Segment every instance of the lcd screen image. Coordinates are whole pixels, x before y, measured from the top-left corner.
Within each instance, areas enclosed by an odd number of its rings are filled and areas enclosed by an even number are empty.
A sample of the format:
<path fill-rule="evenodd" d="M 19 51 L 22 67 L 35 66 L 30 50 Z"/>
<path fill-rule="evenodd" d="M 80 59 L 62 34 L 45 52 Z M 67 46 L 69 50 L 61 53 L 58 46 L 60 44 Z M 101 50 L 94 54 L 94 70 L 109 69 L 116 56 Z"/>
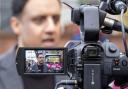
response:
<path fill-rule="evenodd" d="M 63 65 L 64 61 L 64 57 L 63 50 L 26 50 L 25 53 L 25 63 L 26 61 L 25 66 L 25 73 L 63 73 L 64 71 L 64 63 Z"/>

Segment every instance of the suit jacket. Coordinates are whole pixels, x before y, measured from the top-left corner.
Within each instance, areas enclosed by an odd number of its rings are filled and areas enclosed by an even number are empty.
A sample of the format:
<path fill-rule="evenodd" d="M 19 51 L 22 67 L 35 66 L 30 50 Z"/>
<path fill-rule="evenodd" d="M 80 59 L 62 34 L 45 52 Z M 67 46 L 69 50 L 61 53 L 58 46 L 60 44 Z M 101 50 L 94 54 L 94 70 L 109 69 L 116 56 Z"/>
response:
<path fill-rule="evenodd" d="M 16 54 L 15 47 L 13 47 L 10 49 L 5 53 L 1 55 L 0 56 L 0 89 L 24 89 L 22 80 L 20 76 L 18 74 L 16 68 L 16 61 L 15 63 Z"/>

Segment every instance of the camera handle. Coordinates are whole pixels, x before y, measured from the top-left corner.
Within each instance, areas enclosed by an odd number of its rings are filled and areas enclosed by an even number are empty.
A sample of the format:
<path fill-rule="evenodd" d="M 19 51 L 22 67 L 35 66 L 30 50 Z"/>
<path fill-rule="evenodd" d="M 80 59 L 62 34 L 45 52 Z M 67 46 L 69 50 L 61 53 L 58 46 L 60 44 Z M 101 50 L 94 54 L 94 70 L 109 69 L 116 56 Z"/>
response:
<path fill-rule="evenodd" d="M 99 40 L 100 26 L 100 11 L 98 7 L 94 6 L 93 6 L 84 5 L 80 7 L 80 11 L 81 15 L 82 15 L 84 16 L 80 19 L 80 23 L 81 37 L 81 41 L 85 43 L 91 42 L 90 41 L 95 43 L 96 42 Z"/>

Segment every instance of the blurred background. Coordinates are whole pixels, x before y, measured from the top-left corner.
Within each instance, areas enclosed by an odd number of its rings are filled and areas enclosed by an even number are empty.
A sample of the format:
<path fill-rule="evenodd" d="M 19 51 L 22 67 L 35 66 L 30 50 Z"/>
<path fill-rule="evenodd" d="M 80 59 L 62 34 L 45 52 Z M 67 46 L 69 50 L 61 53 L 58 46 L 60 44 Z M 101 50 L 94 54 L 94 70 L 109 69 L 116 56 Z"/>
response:
<path fill-rule="evenodd" d="M 0 0 L 0 54 L 1 54 L 7 51 L 16 41 L 16 37 L 13 33 L 9 25 L 9 19 L 11 16 L 11 4 L 12 0 Z M 66 42 L 70 40 L 78 40 L 80 39 L 79 34 L 79 26 L 76 25 L 71 22 L 71 9 L 65 5 L 62 5 L 62 10 L 61 19 L 62 29 L 61 29 L 63 33 L 62 35 L 61 46 L 63 47 Z M 99 4 L 99 0 L 62 0 L 60 1 L 65 2 L 67 3 L 73 7 L 78 7 L 82 4 Z M 113 32 L 112 35 L 108 35 L 102 34 L 104 37 L 108 38 L 113 42 L 117 44 L 115 45 L 119 45 L 118 46 L 123 52 L 123 47 L 121 39 L 121 33 L 115 32 Z M 125 15 L 125 25 L 127 25 L 128 27 L 128 11 Z M 119 16 L 109 16 L 117 19 L 120 19 Z M 128 34 L 127 36 L 127 45 L 128 43 Z"/>

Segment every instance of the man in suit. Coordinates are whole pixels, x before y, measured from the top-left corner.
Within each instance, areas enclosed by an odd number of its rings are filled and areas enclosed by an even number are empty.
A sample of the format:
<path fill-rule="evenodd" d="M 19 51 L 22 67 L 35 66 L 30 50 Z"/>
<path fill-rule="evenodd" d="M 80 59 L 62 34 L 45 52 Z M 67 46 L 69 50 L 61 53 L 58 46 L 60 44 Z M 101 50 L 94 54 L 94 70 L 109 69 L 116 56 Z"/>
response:
<path fill-rule="evenodd" d="M 38 54 L 37 55 L 37 61 L 32 67 L 32 68 L 31 72 L 40 73 L 47 73 L 47 66 L 45 62 L 45 59 L 42 53 Z"/>
<path fill-rule="evenodd" d="M 12 29 L 17 36 L 17 45 L 16 45 L 7 51 L 9 52 L 3 53 L 5 54 L 0 55 L 0 89 L 54 89 L 55 81 L 54 83 L 55 79 L 54 76 L 43 76 L 39 78 L 27 77 L 23 77 L 19 76 L 17 72 L 15 58 L 16 60 L 16 53 L 19 47 L 47 47 L 45 48 L 53 47 L 57 47 L 59 42 L 61 33 L 60 28 L 60 1 L 58 0 L 13 0 L 12 7 L 12 15 L 10 22 Z"/>

